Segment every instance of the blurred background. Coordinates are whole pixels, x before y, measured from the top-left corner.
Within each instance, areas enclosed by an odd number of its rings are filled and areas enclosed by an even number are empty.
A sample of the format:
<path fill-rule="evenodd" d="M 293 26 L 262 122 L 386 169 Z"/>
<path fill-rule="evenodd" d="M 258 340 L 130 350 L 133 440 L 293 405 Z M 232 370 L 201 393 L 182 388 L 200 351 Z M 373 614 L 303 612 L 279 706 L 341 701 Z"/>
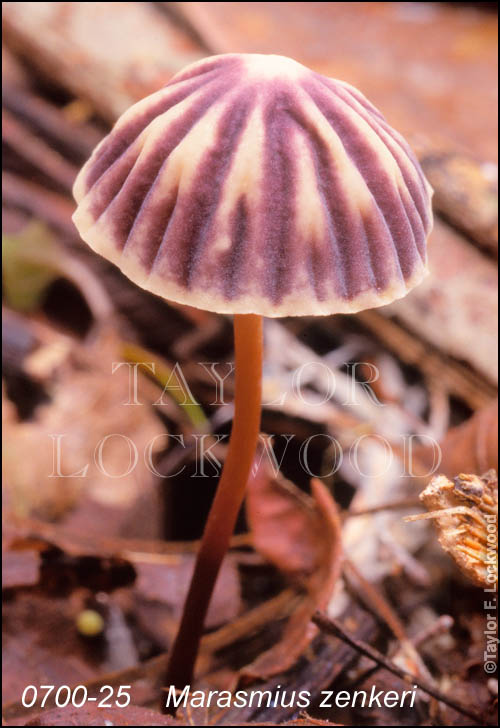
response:
<path fill-rule="evenodd" d="M 478 593 L 437 544 L 431 524 L 403 524 L 402 515 L 420 509 L 418 494 L 427 483 L 433 455 L 424 438 L 439 440 L 444 452 L 440 471 L 451 478 L 463 471 L 480 475 L 497 464 L 497 16 L 495 3 L 350 2 L 292 3 L 7 2 L 3 4 L 3 257 L 4 553 L 6 580 L 5 702 L 13 725 L 21 722 L 20 695 L 27 682 L 38 684 L 49 671 L 55 681 L 83 682 L 151 660 L 169 646 L 192 565 L 194 539 L 199 538 L 218 479 L 210 456 L 203 485 L 195 478 L 197 449 L 190 435 L 204 433 L 212 444 L 230 429 L 232 408 L 214 405 L 215 381 L 199 362 L 229 362 L 233 356 L 230 318 L 162 301 L 135 286 L 83 244 L 73 226 L 71 188 L 77 171 L 120 114 L 131 104 L 164 85 L 182 66 L 207 55 L 230 52 L 276 53 L 291 56 L 315 70 L 357 86 L 411 143 L 434 189 L 435 228 L 429 241 L 430 276 L 406 298 L 386 307 L 352 316 L 267 321 L 264 395 L 263 431 L 274 436 L 273 446 L 283 474 L 308 498 L 311 474 L 299 465 L 307 441 L 310 471 L 322 479 L 341 514 L 344 547 L 356 569 L 355 587 L 344 574 L 339 610 L 357 608 L 363 637 L 378 637 L 393 655 L 401 648 L 393 630 L 380 627 L 380 615 L 368 623 L 359 598 L 359 578 L 377 585 L 409 635 L 418 635 L 446 613 L 456 625 L 439 648 L 430 644 L 423 659 L 436 677 L 450 679 L 463 700 L 487 706 L 492 694 L 476 666 L 483 649 Z M 208 627 L 220 630 L 284 588 L 287 567 L 250 551 L 249 517 L 242 513 L 233 556 L 227 562 Z M 231 656 L 207 658 L 206 673 L 230 662 L 250 663 L 276 635 L 285 615 L 276 608 L 273 627 L 251 641 L 244 629 L 219 643 Z M 156 373 L 139 368 L 139 406 L 123 406 L 129 395 L 129 369 L 124 365 L 111 375 L 113 362 L 154 362 Z M 345 407 L 355 361 L 358 380 L 371 380 L 374 366 L 380 377 L 370 386 L 384 407 L 377 407 L 359 384 L 360 407 Z M 345 457 L 339 471 L 332 475 L 332 437 L 345 453 L 362 434 L 362 476 Z M 403 436 L 419 435 L 414 478 L 403 477 Z M 303 400 L 292 395 L 293 371 L 312 361 Z M 111 432 L 122 435 L 106 443 L 106 473 L 95 466 L 95 450 Z M 397 455 L 387 470 L 377 435 L 387 438 Z M 174 368 L 177 362 L 198 405 L 187 404 Z M 328 399 L 323 366 L 335 373 L 338 390 Z M 91 640 L 80 617 L 87 611 L 99 617 Z M 128 437 L 140 453 L 136 467 L 129 467 Z M 135 703 L 149 704 L 153 690 L 149 684 Z M 153 455 L 156 473 L 145 467 L 143 452 Z M 216 443 L 212 452 L 222 462 L 225 445 Z M 229 403 L 233 384 L 230 376 L 225 383 Z M 445 719 L 459 721 L 460 715 L 450 710 Z M 167 386 L 161 407 L 152 406 Z M 230 651 L 238 636 L 239 654 Z M 325 671 L 323 687 L 334 677 Z"/>

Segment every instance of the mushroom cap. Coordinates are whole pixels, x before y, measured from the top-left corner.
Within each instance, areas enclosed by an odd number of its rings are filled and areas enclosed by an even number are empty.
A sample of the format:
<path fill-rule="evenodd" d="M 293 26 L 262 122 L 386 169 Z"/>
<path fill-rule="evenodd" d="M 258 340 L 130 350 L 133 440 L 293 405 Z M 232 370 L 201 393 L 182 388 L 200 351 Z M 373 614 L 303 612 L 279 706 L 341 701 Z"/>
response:
<path fill-rule="evenodd" d="M 291 59 L 276 55 L 226 54 L 206 58 L 183 69 L 162 89 L 129 108 L 95 150 L 77 177 L 73 190 L 78 206 L 73 218 L 81 236 L 93 249 L 116 264 L 133 282 L 169 300 L 217 312 L 285 316 L 348 313 L 383 305 L 405 295 L 426 274 L 426 239 L 432 226 L 431 189 L 407 143 L 361 93 L 347 83 L 322 76 Z"/>

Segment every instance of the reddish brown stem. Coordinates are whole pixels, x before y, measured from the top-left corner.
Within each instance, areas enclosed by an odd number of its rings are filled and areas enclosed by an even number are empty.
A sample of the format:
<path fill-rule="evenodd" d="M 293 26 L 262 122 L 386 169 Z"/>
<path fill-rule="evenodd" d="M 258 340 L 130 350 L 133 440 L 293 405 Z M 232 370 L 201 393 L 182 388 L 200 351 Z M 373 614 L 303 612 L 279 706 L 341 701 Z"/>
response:
<path fill-rule="evenodd" d="M 246 486 L 256 448 L 260 425 L 261 406 L 262 350 L 262 319 L 259 315 L 246 314 L 234 316 L 235 352 L 235 387 L 234 416 L 228 451 L 215 497 L 205 527 L 179 629 L 170 654 L 166 677 L 167 686 L 174 685 L 180 689 L 191 683 L 204 623 L 210 600 L 223 559 L 227 552 L 238 514 L 243 501 Z"/>

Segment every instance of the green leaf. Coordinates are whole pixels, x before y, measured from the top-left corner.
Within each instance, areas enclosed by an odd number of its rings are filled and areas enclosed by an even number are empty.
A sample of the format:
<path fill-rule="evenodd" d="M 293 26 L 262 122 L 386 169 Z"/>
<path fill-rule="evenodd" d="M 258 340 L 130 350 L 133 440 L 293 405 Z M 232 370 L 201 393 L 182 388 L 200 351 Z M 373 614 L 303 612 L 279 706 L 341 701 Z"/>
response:
<path fill-rule="evenodd" d="M 62 253 L 60 247 L 56 242 L 51 232 L 41 222 L 30 223 L 21 233 L 2 236 L 2 254 L 4 293 L 7 304 L 14 309 L 25 312 L 36 310 L 42 304 L 49 286 L 53 281 L 61 275 L 57 261 Z"/>

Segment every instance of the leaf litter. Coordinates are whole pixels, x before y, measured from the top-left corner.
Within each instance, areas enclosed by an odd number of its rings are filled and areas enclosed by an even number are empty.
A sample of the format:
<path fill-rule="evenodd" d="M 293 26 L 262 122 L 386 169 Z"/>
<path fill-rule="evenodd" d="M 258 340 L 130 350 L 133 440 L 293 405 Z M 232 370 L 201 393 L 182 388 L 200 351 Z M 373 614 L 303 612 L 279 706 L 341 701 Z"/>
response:
<path fill-rule="evenodd" d="M 105 129 L 93 111 L 110 120 L 126 99 L 137 98 L 154 79 L 130 80 L 122 59 L 128 55 L 126 24 L 114 70 L 122 90 L 103 100 L 100 78 L 107 79 L 105 67 L 94 77 L 80 78 L 77 64 L 54 66 L 55 47 L 44 48 L 45 36 L 22 18 L 22 3 L 8 13 L 6 58 L 7 154 L 4 196 L 5 370 L 3 395 L 4 447 L 4 618 L 5 654 L 4 717 L 7 724 L 61 725 L 136 724 L 160 725 L 217 723 L 314 725 L 355 724 L 367 718 L 359 711 L 321 711 L 313 704 L 310 713 L 290 721 L 294 711 L 185 714 L 173 719 L 159 714 L 158 699 L 165 658 L 182 604 L 196 546 L 183 532 L 181 511 L 203 521 L 206 498 L 195 499 L 179 477 L 176 492 L 144 464 L 143 452 L 159 434 L 151 458 L 169 476 L 183 465 L 192 466 L 195 452 L 165 435 L 185 436 L 200 431 L 212 438 L 228 430 L 232 407 L 214 407 L 214 382 L 196 362 L 230 361 L 233 353 L 224 318 L 165 303 L 131 286 L 118 272 L 80 246 L 70 220 L 72 205 L 66 194 L 68 166 L 51 169 L 47 143 L 79 165 Z M 455 196 L 466 178 L 458 155 L 435 155 L 424 149 L 439 188 L 438 209 L 470 237 L 458 236 L 450 225 L 438 222 L 432 260 L 451 256 L 467 274 L 459 291 L 448 275 L 443 298 L 434 280 L 403 308 L 319 321 L 267 321 L 264 431 L 272 432 L 275 455 L 283 454 L 282 438 L 293 432 L 292 457 L 283 457 L 283 476 L 262 468 L 249 485 L 247 507 L 222 574 L 199 661 L 197 685 L 244 686 L 330 689 L 399 685 L 391 675 L 369 663 L 355 649 L 319 631 L 310 619 L 317 609 L 406 669 L 427 671 L 441 690 L 487 715 L 496 702 L 494 685 L 484 680 L 481 663 L 484 635 L 478 587 L 464 578 L 437 540 L 459 561 L 460 537 L 478 538 L 477 502 L 457 503 L 460 473 L 480 474 L 497 467 L 498 422 L 489 317 L 494 301 L 492 266 L 472 246 L 495 248 L 495 212 L 490 203 L 493 184 L 481 184 L 462 211 L 440 181 L 444 174 Z M 23 686 L 49 680 L 62 684 L 85 684 L 95 691 L 105 684 L 133 684 L 134 707 L 107 713 L 47 707 L 37 716 L 19 703 Z M 105 476 L 95 464 L 95 446 L 113 431 L 136 443 L 140 457 L 133 472 L 118 479 Z M 180 54 L 201 53 L 195 42 L 155 10 L 132 2 L 123 12 L 161 26 Z M 462 724 L 465 716 L 421 694 L 415 714 L 400 713 L 397 720 Z M 19 39 L 22 34 L 51 67 L 58 91 L 39 84 L 40 73 L 19 64 Z M 172 388 L 161 407 L 154 405 L 178 361 L 199 405 L 188 409 Z M 130 382 L 126 364 L 109 375 L 114 362 L 156 362 L 156 373 L 139 367 L 141 406 L 126 406 Z M 122 436 L 106 443 L 106 467 L 114 474 L 125 472 L 131 455 Z M 440 515 L 419 523 L 407 524 L 402 517 L 414 511 L 420 491 L 432 489 L 439 502 L 427 503 Z M 415 447 L 417 476 L 406 476 L 400 435 L 421 435 L 421 445 Z M 434 454 L 424 438 L 431 434 L 441 442 L 443 480 L 428 484 Z M 292 459 L 309 439 L 318 478 L 311 479 Z M 81 632 L 81 618 L 88 613 L 100 616 L 103 631 L 91 639 Z M 61 474 L 53 477 L 53 433 L 61 433 Z M 352 395 L 352 363 L 363 360 L 355 386 L 357 406 L 344 406 Z M 396 460 L 385 473 L 382 436 L 392 444 Z M 476 583 L 483 566 L 472 561 L 468 541 L 466 572 Z M 336 451 L 327 444 L 334 437 L 345 457 L 339 469 L 331 473 Z M 353 467 L 348 454 L 360 436 L 359 457 L 363 475 Z M 293 387 L 295 371 L 307 365 L 300 397 Z M 375 725 L 394 720 L 392 712 L 381 710 L 370 718 Z M 374 366 L 381 376 L 370 387 L 382 406 L 373 401 L 363 380 L 370 381 Z M 68 24 L 61 38 L 73 54 L 76 45 L 67 39 L 78 26 Z M 52 3 L 39 20 L 52 33 Z M 486 198 L 488 225 L 475 226 Z M 85 37 L 77 33 L 78 52 L 89 57 Z M 477 168 L 468 160 L 466 177 L 477 179 Z M 18 132 L 28 130 L 29 143 L 23 151 Z M 74 13 L 84 23 L 87 11 L 82 3 Z M 114 13 L 107 8 L 102 20 L 107 29 Z M 65 476 L 88 466 L 87 477 Z M 180 61 L 169 55 L 168 72 Z M 476 287 L 480 271 L 487 285 Z M 205 480 L 209 492 L 217 478 Z M 222 461 L 224 444 L 215 451 Z M 331 394 L 331 371 L 337 386 Z"/>

